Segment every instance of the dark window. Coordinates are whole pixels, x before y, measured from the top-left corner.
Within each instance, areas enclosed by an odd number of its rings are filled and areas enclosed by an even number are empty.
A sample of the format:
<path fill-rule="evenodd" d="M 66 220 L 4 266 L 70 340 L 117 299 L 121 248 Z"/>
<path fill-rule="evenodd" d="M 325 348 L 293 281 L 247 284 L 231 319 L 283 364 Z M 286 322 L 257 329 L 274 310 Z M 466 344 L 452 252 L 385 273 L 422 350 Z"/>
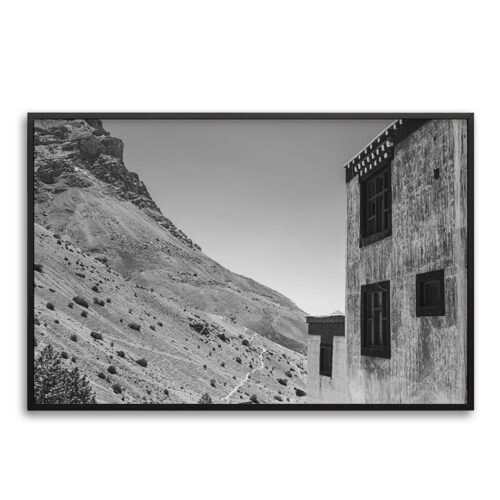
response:
<path fill-rule="evenodd" d="M 364 180 L 360 181 L 361 201 L 361 206 L 360 210 L 361 214 L 361 231 L 360 246 L 368 245 L 391 234 L 392 224 L 392 200 L 391 185 L 390 164 L 381 171 Z"/>
<path fill-rule="evenodd" d="M 391 358 L 390 336 L 390 282 L 386 281 L 379 283 L 361 286 L 361 355 Z"/>
<path fill-rule="evenodd" d="M 332 344 L 328 344 L 320 343 L 320 362 L 319 371 L 320 375 L 331 377 L 332 375 Z"/>
<path fill-rule="evenodd" d="M 444 270 L 430 272 L 416 275 L 416 316 L 445 316 L 444 279 Z"/>

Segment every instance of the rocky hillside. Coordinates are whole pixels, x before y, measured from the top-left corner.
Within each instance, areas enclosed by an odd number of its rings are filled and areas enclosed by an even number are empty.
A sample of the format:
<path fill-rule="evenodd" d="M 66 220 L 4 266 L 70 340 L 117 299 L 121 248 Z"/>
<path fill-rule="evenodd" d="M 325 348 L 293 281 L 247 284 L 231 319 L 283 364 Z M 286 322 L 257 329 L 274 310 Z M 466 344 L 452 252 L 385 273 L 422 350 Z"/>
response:
<path fill-rule="evenodd" d="M 232 273 L 204 254 L 200 247 L 163 215 L 137 175 L 128 171 L 123 162 L 123 143 L 106 132 L 98 120 L 44 120 L 35 122 L 35 261 L 39 270 L 35 272 L 36 332 L 37 350 L 50 343 L 62 353 L 67 364 L 78 366 L 89 378 L 100 402 L 157 402 L 194 403 L 207 391 L 215 402 L 232 403 L 253 399 L 263 403 L 303 402 L 304 377 L 305 313 L 284 296 L 247 278 Z"/>

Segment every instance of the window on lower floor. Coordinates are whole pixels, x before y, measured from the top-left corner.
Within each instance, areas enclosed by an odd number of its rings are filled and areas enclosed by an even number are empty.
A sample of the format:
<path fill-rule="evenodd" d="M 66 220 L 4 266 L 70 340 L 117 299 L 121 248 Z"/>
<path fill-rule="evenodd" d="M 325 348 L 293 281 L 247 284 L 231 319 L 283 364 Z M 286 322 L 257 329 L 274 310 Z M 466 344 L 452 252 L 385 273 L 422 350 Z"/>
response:
<path fill-rule="evenodd" d="M 391 179 L 391 165 L 389 164 L 381 171 L 364 180 L 360 180 L 360 187 L 361 203 L 360 212 L 361 216 L 360 225 L 361 232 L 360 237 L 360 246 L 368 245 L 388 236 L 391 234 L 392 226 L 392 202 Z"/>
<path fill-rule="evenodd" d="M 386 281 L 367 285 L 361 287 L 361 355 L 387 358 L 391 358 L 390 333 L 390 281 Z"/>
<path fill-rule="evenodd" d="M 440 270 L 416 275 L 416 317 L 427 316 L 445 316 L 444 281 L 444 270 Z"/>
<path fill-rule="evenodd" d="M 331 377 L 332 375 L 332 345 L 330 344 L 320 343 L 320 358 L 319 371 L 320 375 Z"/>

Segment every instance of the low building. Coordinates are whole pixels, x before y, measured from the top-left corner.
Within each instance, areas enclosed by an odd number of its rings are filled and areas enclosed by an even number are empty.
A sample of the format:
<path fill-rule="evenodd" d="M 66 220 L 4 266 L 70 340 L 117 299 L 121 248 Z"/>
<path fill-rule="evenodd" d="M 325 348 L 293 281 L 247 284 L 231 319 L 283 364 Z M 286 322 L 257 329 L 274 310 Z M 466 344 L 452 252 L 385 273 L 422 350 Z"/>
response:
<path fill-rule="evenodd" d="M 307 388 L 307 403 L 345 403 L 346 344 L 344 315 L 331 315 L 329 316 L 311 316 L 306 318 L 308 326 L 308 365 Z"/>
<path fill-rule="evenodd" d="M 332 377 L 328 382 L 319 374 L 317 341 L 310 341 L 311 350 L 308 354 L 308 376 L 312 392 L 308 402 L 377 403 L 401 404 L 466 403 L 467 267 L 467 124 L 465 120 L 397 120 L 386 129 L 345 165 L 347 194 L 346 287 L 345 336 L 341 342 L 332 342 Z"/>

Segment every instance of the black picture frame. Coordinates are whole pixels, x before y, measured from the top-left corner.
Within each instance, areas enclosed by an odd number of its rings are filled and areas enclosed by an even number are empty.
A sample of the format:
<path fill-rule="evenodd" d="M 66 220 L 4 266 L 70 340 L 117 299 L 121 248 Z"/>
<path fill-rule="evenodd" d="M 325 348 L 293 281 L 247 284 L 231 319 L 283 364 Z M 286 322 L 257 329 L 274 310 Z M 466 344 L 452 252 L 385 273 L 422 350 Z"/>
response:
<path fill-rule="evenodd" d="M 50 411 L 56 410 L 69 411 L 238 411 L 354 411 L 393 411 L 410 410 L 427 411 L 474 410 L 474 404 L 474 113 L 276 113 L 165 113 L 67 112 L 61 113 L 37 112 L 27 114 L 27 243 L 27 338 L 27 410 Z M 467 366 L 466 379 L 467 401 L 462 404 L 298 404 L 276 405 L 269 404 L 249 405 L 141 404 L 87 404 L 73 405 L 35 404 L 34 399 L 34 287 L 33 279 L 34 265 L 34 122 L 38 119 L 98 119 L 111 120 L 115 119 L 152 120 L 330 120 L 386 120 L 409 119 L 421 120 L 442 119 L 459 119 L 467 121 L 467 349 L 466 358 Z"/>

